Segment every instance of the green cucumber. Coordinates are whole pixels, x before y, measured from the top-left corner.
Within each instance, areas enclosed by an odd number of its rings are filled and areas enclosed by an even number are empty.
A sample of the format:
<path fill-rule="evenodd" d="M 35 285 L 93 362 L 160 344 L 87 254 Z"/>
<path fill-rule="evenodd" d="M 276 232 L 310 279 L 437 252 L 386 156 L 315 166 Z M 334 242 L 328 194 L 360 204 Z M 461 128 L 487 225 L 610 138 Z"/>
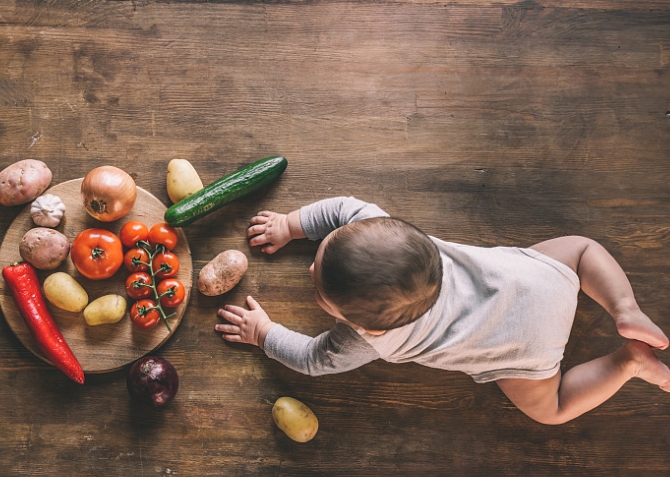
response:
<path fill-rule="evenodd" d="M 193 194 L 187 197 L 168 208 L 164 215 L 165 222 L 174 227 L 181 227 L 189 224 L 220 208 L 230 202 L 253 192 L 271 183 L 279 177 L 287 167 L 287 160 L 282 156 L 271 156 L 257 161 L 219 179 Z"/>

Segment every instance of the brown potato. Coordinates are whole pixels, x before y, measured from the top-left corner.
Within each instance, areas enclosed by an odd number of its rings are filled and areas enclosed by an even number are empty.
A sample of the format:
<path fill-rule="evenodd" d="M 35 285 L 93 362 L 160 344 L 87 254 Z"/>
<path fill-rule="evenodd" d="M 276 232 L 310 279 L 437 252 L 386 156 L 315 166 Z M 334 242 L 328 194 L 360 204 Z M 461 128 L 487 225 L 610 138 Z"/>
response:
<path fill-rule="evenodd" d="M 0 171 L 0 204 L 7 206 L 14 206 L 24 204 L 33 201 L 45 191 L 51 182 L 52 178 L 52 173 L 48 166 L 42 161 L 30 159 L 26 159 L 17 162 Z"/>
<path fill-rule="evenodd" d="M 32 264 L 35 268 L 43 270 L 51 270 L 57 268 L 68 256 L 70 249 L 70 245 L 66 236 L 56 230 L 44 227 L 37 227 L 29 230 L 23 237 L 19 246 L 19 251 L 22 258 L 26 261 Z"/>
<path fill-rule="evenodd" d="M 245 254 L 237 250 L 227 250 L 218 255 L 201 269 L 197 283 L 199 291 L 203 294 L 209 296 L 214 296 L 224 294 L 233 288 L 241 279 L 245 273 L 248 267 L 248 261 Z"/>

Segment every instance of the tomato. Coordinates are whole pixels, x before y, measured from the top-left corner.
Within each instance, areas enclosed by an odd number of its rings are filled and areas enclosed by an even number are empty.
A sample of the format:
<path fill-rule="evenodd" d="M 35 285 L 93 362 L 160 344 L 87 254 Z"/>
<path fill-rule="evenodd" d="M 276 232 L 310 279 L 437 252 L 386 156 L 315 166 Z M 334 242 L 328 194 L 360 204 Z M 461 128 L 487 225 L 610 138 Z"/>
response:
<path fill-rule="evenodd" d="M 134 325 L 140 329 L 149 329 L 155 327 L 161 320 L 161 315 L 154 300 L 148 299 L 142 299 L 132 305 L 130 312 L 130 317 Z"/>
<path fill-rule="evenodd" d="M 178 235 L 177 230 L 166 223 L 157 223 L 150 228 L 148 238 L 151 245 L 155 247 L 159 243 L 169 250 L 173 250 L 176 246 L 178 242 Z"/>
<path fill-rule="evenodd" d="M 125 246 L 130 248 L 135 247 L 138 241 L 147 241 L 149 236 L 149 229 L 142 221 L 129 221 L 122 226 L 119 236 L 121 241 Z"/>
<path fill-rule="evenodd" d="M 160 280 L 167 278 L 174 277 L 178 272 L 180 264 L 177 256 L 173 253 L 169 251 L 165 251 L 156 254 L 153 258 L 152 265 L 153 275 Z"/>
<path fill-rule="evenodd" d="M 115 274 L 121 266 L 123 262 L 123 248 L 120 239 L 113 233 L 105 229 L 91 228 L 83 231 L 77 235 L 72 244 L 71 249 L 71 260 L 79 272 L 84 276 L 93 280 L 100 280 L 108 278 Z"/>
<path fill-rule="evenodd" d="M 136 272 L 129 275 L 125 284 L 127 295 L 134 300 L 139 300 L 153 296 L 153 289 L 151 286 L 153 282 L 150 274 L 143 272 Z"/>
<path fill-rule="evenodd" d="M 126 269 L 132 272 L 148 272 L 149 268 L 150 258 L 148 252 L 144 248 L 140 247 L 136 247 L 129 250 L 125 253 L 124 258 L 124 265 Z"/>
<path fill-rule="evenodd" d="M 156 288 L 158 293 L 161 306 L 166 307 L 176 307 L 184 301 L 185 295 L 185 288 L 181 281 L 175 278 L 167 278 L 159 283 Z"/>

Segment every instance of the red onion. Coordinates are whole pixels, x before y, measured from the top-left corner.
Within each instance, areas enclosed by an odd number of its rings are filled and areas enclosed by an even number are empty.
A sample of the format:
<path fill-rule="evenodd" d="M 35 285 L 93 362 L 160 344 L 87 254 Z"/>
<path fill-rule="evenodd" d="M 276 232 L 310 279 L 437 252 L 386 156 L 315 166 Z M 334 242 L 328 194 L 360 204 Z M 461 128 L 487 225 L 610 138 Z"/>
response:
<path fill-rule="evenodd" d="M 127 387 L 130 394 L 137 402 L 147 405 L 158 407 L 162 406 L 170 402 L 175 396 L 177 392 L 179 384 L 179 378 L 176 370 L 170 362 L 163 358 L 152 356 L 148 356 L 137 360 L 131 367 L 127 379 Z"/>

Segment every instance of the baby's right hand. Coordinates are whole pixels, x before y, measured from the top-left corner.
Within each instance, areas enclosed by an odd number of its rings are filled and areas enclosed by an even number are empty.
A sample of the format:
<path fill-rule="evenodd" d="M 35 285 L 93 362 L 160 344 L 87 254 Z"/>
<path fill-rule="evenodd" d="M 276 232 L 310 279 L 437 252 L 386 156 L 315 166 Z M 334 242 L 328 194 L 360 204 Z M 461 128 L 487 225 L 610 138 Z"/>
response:
<path fill-rule="evenodd" d="M 264 348 L 265 338 L 270 329 L 274 324 L 259 304 L 249 295 L 246 300 L 250 310 L 231 305 L 226 305 L 222 308 L 218 310 L 218 315 L 226 319 L 229 322 L 225 324 L 217 324 L 214 329 L 222 333 L 222 337 L 225 341 L 246 343 L 258 346 Z"/>
<path fill-rule="evenodd" d="M 272 254 L 290 242 L 292 238 L 287 214 L 281 214 L 269 211 L 261 211 L 249 221 L 251 225 L 247 232 L 250 246 L 262 246 L 261 251 L 268 254 Z"/>

